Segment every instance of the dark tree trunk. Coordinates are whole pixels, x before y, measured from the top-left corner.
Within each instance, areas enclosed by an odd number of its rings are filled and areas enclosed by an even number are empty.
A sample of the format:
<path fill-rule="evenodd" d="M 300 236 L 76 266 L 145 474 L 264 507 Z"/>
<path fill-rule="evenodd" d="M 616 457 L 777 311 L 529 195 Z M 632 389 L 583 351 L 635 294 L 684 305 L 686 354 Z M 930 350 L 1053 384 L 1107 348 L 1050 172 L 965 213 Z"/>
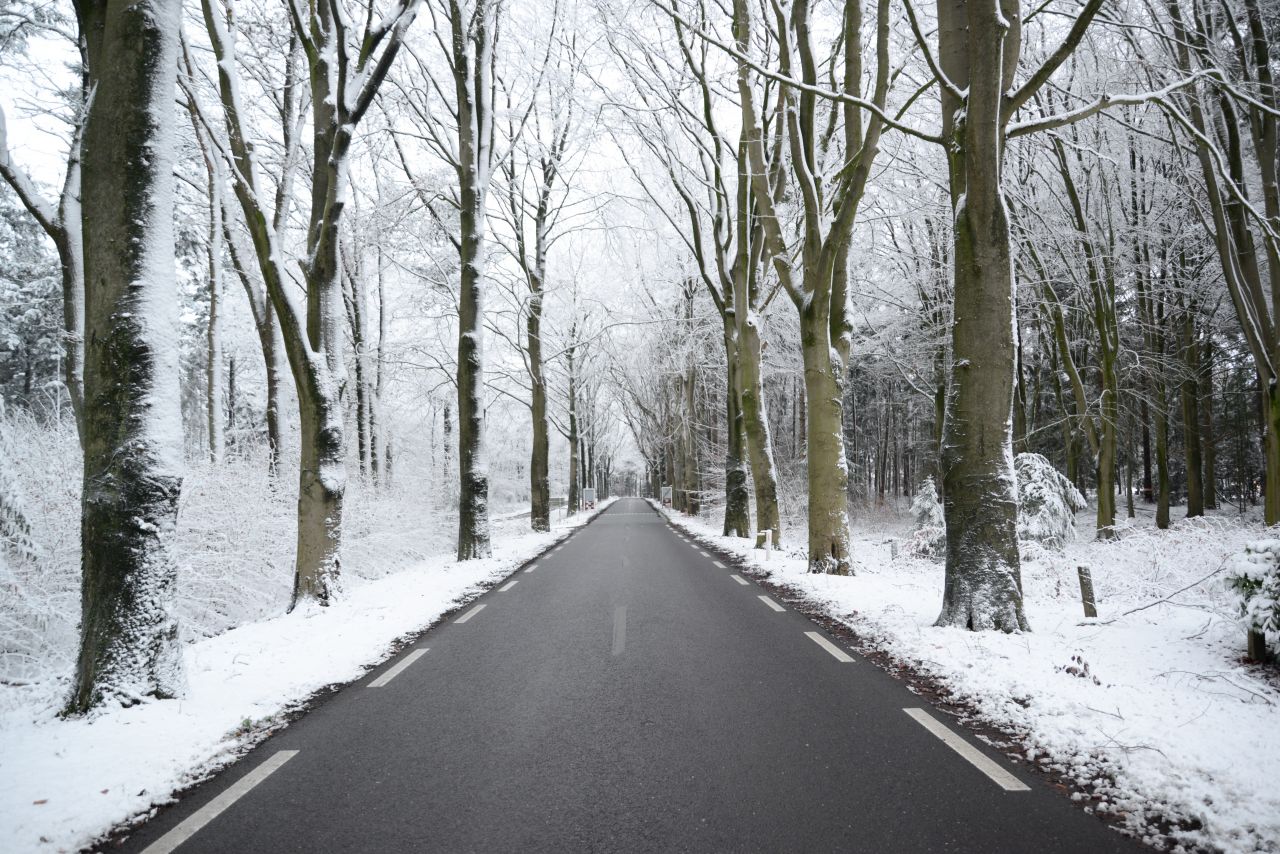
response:
<path fill-rule="evenodd" d="M 486 4 L 474 17 L 458 3 L 450 3 L 458 129 L 458 171 L 460 206 L 459 260 L 460 264 L 459 329 L 457 354 L 458 376 L 459 507 L 457 558 L 464 560 L 491 556 L 488 469 L 485 461 L 483 392 L 486 207 L 492 161 L 492 62 L 496 29 L 495 4 Z"/>
<path fill-rule="evenodd" d="M 1193 315 L 1193 309 L 1189 307 L 1183 319 L 1183 353 L 1185 373 L 1180 390 L 1180 398 L 1183 426 L 1187 481 L 1187 517 L 1202 516 L 1204 511 L 1203 502 L 1202 460 L 1200 426 L 1200 406 L 1198 397 L 1199 345 L 1196 340 Z"/>
<path fill-rule="evenodd" d="M 87 118 L 82 186 L 86 303 L 84 470 L 82 509 L 82 612 L 75 682 L 66 710 L 81 714 L 102 703 L 134 704 L 146 696 L 173 697 L 184 687 L 172 598 L 177 568 L 170 552 L 182 480 L 182 449 L 177 342 L 177 291 L 172 224 L 174 106 L 180 17 L 178 0 L 141 0 L 132 4 L 84 0 L 75 4 L 81 32 L 87 43 L 90 81 L 95 93 Z"/>
<path fill-rule="evenodd" d="M 1009 37 L 1009 23 L 995 3 L 980 6 L 957 0 L 939 0 L 939 54 L 945 73 L 966 93 L 963 102 L 947 92 L 943 99 L 943 126 L 948 145 L 954 223 L 954 284 L 953 363 L 943 440 L 944 499 L 947 542 L 944 602 L 937 624 L 972 629 L 1027 630 L 1020 578 L 1020 556 L 1016 530 L 1017 499 L 1012 461 L 1011 426 L 1015 376 L 1013 326 L 1015 308 L 1009 224 L 1002 191 L 1003 94 L 1008 88 L 1006 66 L 1016 66 L 1018 39 Z"/>
<path fill-rule="evenodd" d="M 539 287 L 531 296 L 527 321 L 528 342 L 527 347 L 531 385 L 532 444 L 530 463 L 530 486 L 531 528 L 535 531 L 550 531 L 549 440 L 546 387 L 543 366 L 541 327 L 543 306 L 540 282 Z"/>

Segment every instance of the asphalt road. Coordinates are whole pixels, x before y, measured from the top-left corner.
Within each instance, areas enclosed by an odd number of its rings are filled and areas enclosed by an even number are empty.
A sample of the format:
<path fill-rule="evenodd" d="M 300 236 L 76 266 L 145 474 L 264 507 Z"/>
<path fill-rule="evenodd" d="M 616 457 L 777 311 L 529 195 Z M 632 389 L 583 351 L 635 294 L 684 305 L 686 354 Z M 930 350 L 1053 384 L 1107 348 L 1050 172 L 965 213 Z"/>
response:
<path fill-rule="evenodd" d="M 1102 852 L 1146 850 L 1077 808 L 1037 777 L 985 747 L 895 680 L 680 536 L 643 501 L 618 501 L 600 517 L 359 682 L 351 684 L 140 828 L 121 847 L 126 851 L 166 852 L 596 852 L 615 851 Z"/>

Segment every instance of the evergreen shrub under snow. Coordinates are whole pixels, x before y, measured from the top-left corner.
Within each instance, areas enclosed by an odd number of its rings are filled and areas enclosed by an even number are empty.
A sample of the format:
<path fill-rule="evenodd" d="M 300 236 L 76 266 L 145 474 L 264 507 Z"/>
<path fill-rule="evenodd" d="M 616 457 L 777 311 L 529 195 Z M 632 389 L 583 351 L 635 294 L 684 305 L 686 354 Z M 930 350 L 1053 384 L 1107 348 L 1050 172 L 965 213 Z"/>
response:
<path fill-rule="evenodd" d="M 1015 466 L 1019 495 L 1018 536 L 1021 541 L 1038 543 L 1060 550 L 1075 535 L 1075 513 L 1087 507 L 1085 499 L 1068 478 L 1056 470 L 1046 457 L 1034 453 L 1022 453 L 1015 458 Z M 910 507 L 914 520 L 913 532 L 903 548 L 907 553 L 921 557 L 941 557 L 945 551 L 945 524 L 942 504 L 932 477 L 926 477 Z"/>
<path fill-rule="evenodd" d="M 1018 486 L 1019 506 L 1017 526 L 1019 540 L 1039 543 L 1052 548 L 1060 549 L 1075 536 L 1075 513 L 1086 508 L 1086 500 L 1067 477 L 1058 471 L 1046 457 L 1033 453 L 1021 453 L 1015 459 L 1015 469 Z"/>
<path fill-rule="evenodd" d="M 915 522 L 911 536 L 904 547 L 906 553 L 921 557 L 941 557 L 945 550 L 945 524 L 942 505 L 933 478 L 927 476 L 912 502 L 911 511 Z"/>
<path fill-rule="evenodd" d="M 1261 632 L 1272 633 L 1280 632 L 1280 539 L 1265 539 L 1248 544 L 1242 554 L 1235 559 L 1227 583 L 1239 595 L 1242 618 L 1246 628 Z"/>

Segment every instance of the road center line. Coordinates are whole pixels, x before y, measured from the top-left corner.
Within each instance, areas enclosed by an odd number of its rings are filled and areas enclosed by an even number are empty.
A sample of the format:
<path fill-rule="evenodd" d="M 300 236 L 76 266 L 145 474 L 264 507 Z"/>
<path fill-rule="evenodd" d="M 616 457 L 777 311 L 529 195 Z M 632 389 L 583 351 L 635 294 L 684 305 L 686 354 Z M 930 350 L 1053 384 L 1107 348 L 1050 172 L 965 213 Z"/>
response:
<path fill-rule="evenodd" d="M 818 632 L 809 631 L 805 633 L 808 637 L 842 663 L 853 663 L 854 659 Z"/>
<path fill-rule="evenodd" d="M 144 850 L 143 854 L 169 854 L 189 839 L 211 821 L 300 752 L 296 750 L 283 750 L 276 753 L 186 819 Z"/>
<path fill-rule="evenodd" d="M 736 574 L 732 574 L 731 577 L 739 584 L 744 586 L 749 584 L 749 582 L 740 576 Z"/>
<path fill-rule="evenodd" d="M 722 563 L 718 561 L 713 561 L 713 563 L 717 568 L 724 569 L 727 567 Z"/>
<path fill-rule="evenodd" d="M 383 687 L 402 672 L 415 661 L 427 652 L 428 648 L 416 649 L 407 655 L 399 662 L 375 679 L 369 683 L 367 687 L 374 688 L 378 688 Z"/>
<path fill-rule="evenodd" d="M 621 654 L 624 650 L 625 646 L 626 626 L 626 606 L 617 606 L 614 611 L 612 655 L 616 656 Z"/>
<path fill-rule="evenodd" d="M 776 612 L 784 612 L 786 609 L 766 595 L 760 595 L 758 598 Z"/>
<path fill-rule="evenodd" d="M 460 624 L 465 623 L 486 607 L 485 602 L 477 605 L 455 620 L 455 623 Z"/>
<path fill-rule="evenodd" d="M 1029 791 L 1029 787 L 1001 766 L 979 751 L 966 740 L 935 718 L 922 708 L 905 708 L 903 711 L 1006 791 Z"/>

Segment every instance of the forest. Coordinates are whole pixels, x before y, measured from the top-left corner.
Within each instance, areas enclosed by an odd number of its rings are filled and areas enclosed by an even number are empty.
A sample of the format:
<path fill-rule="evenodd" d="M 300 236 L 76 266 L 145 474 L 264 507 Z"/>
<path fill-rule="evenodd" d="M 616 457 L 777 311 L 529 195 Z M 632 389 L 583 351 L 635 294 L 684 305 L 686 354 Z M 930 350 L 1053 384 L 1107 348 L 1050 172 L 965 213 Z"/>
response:
<path fill-rule="evenodd" d="M 1080 656 L 1148 662 L 1161 686 L 1185 653 L 1189 673 L 1135 738 L 1155 744 L 1210 685 L 1231 696 L 1218 721 L 1243 721 L 1239 744 L 1200 743 L 1202 787 L 1171 793 L 1108 746 L 1031 738 L 1053 760 L 1105 779 L 1113 810 L 1171 824 L 1207 850 L 1276 850 L 1280 800 L 1273 783 L 1213 789 L 1277 722 L 1276 647 L 1280 634 L 1280 398 L 1280 4 L 1266 0 L 477 0 L 5 0 L 0 10 L 0 718 L 51 730 L 195 694 L 194 650 L 249 627 L 343 618 L 366 591 L 429 565 L 474 574 L 436 593 L 418 626 L 510 561 L 619 496 L 643 496 L 679 524 L 819 599 L 889 653 L 931 672 L 996 724 L 1042 735 L 1038 715 L 1015 707 L 1032 664 L 1012 664 L 1008 685 L 964 684 L 963 671 L 1036 647 L 1036 666 L 1057 678 Z M 353 654 L 353 668 L 382 656 L 394 632 Z M 1144 621 L 1122 644 L 1105 627 L 1122 618 Z M 1130 707 L 1141 707 L 1145 676 L 1132 675 Z M 338 679 L 317 676 L 284 705 Z M 62 840 L 80 844 L 104 828 L 84 826 Z"/>

